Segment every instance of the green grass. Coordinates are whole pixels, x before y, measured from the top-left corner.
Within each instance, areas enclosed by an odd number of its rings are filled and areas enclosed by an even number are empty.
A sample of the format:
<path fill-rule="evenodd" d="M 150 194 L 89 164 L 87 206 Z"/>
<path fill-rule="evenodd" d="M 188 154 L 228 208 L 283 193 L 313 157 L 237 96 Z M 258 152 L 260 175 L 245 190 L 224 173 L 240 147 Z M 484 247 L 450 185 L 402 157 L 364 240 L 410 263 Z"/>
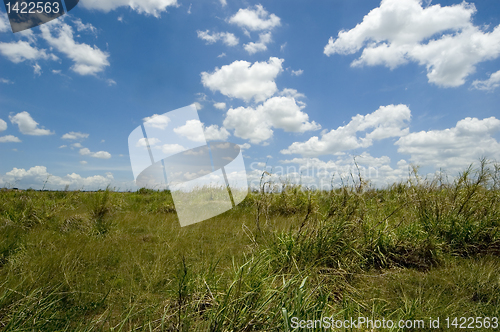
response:
<path fill-rule="evenodd" d="M 0 191 L 0 331 L 293 331 L 292 317 L 314 320 L 332 316 L 339 319 L 362 316 L 374 319 L 426 319 L 435 317 L 500 317 L 500 186 L 498 166 L 482 161 L 477 168 L 469 168 L 451 184 L 440 179 L 422 179 L 415 170 L 409 180 L 383 189 L 370 188 L 361 178 L 332 191 L 308 191 L 296 186 L 273 184 L 264 173 L 261 190 L 251 194 L 236 208 L 212 219 L 183 228 L 179 227 L 170 193 L 143 189 L 133 193 L 121 193 L 108 190 L 96 192 L 80 192 Z"/>

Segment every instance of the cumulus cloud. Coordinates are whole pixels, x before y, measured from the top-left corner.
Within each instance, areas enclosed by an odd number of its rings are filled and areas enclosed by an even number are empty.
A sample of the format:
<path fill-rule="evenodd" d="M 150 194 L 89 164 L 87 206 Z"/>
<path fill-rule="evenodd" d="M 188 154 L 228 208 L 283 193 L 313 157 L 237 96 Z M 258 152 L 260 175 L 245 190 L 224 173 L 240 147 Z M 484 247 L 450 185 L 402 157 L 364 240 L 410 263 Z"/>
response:
<path fill-rule="evenodd" d="M 147 117 L 143 119 L 145 127 L 150 127 L 160 129 L 162 130 L 166 128 L 171 120 L 168 116 L 164 115 L 161 115 L 155 114 L 150 117 Z"/>
<path fill-rule="evenodd" d="M 292 76 L 298 76 L 302 75 L 304 71 L 301 69 L 297 70 L 292 70 L 291 72 Z"/>
<path fill-rule="evenodd" d="M 0 143 L 18 143 L 23 142 L 20 139 L 12 135 L 8 135 L 6 136 L 0 137 Z"/>
<path fill-rule="evenodd" d="M 224 95 L 233 98 L 239 98 L 249 102 L 252 98 L 257 102 L 263 101 L 275 94 L 277 90 L 275 79 L 282 70 L 283 59 L 272 57 L 266 62 L 256 62 L 252 64 L 246 61 L 236 61 L 230 64 L 215 69 L 214 73 L 202 72 L 201 75 L 203 85 L 213 91 L 219 91 Z"/>
<path fill-rule="evenodd" d="M 68 186 L 73 189 L 95 189 L 106 188 L 114 179 L 112 173 L 108 173 L 104 176 L 99 175 L 87 177 L 83 177 L 79 174 L 73 173 L 62 177 L 50 174 L 45 166 L 35 166 L 27 170 L 22 168 L 21 169 L 15 168 L 8 172 L 4 175 L 0 175 L 0 186 L 14 186 L 22 188 L 27 188 L 40 189 L 43 187 L 53 189 L 62 189 Z"/>
<path fill-rule="evenodd" d="M 324 50 L 325 54 L 329 56 L 333 54 L 353 54 L 363 49 L 361 56 L 350 65 L 355 66 L 367 66 L 384 65 L 392 69 L 412 61 L 426 67 L 429 82 L 444 87 L 456 87 L 464 84 L 467 77 L 475 71 L 475 65 L 480 62 L 496 58 L 500 55 L 500 25 L 490 32 L 486 32 L 472 24 L 472 17 L 476 10 L 473 4 L 469 4 L 465 1 L 456 5 L 441 7 L 439 4 L 423 8 L 421 0 L 383 0 L 379 7 L 370 11 L 356 27 L 347 31 L 340 31 L 336 39 L 331 37 Z"/>
<path fill-rule="evenodd" d="M 210 140 L 217 141 L 225 141 L 230 135 L 230 133 L 223 127 L 220 128 L 216 125 L 211 125 L 205 128 L 204 129 L 204 133 L 207 141 L 212 141 Z"/>
<path fill-rule="evenodd" d="M 430 165 L 437 167 L 444 168 L 450 171 L 459 170 L 483 157 L 498 159 L 500 158 L 500 143 L 491 136 L 500 131 L 500 120 L 492 117 L 481 120 L 468 117 L 457 122 L 456 126 L 445 130 L 435 130 L 416 132 L 400 138 L 396 143 L 399 153 L 407 154 L 411 156 L 410 160 L 421 166 Z"/>
<path fill-rule="evenodd" d="M 244 29 L 247 29 L 253 31 L 270 30 L 277 26 L 281 24 L 279 17 L 274 14 L 270 14 L 266 11 L 262 5 L 258 4 L 253 8 L 239 9 L 237 13 L 228 20 L 229 23 L 234 24 Z"/>
<path fill-rule="evenodd" d="M 20 40 L 16 42 L 4 43 L 0 43 L 0 53 L 8 59 L 14 63 L 18 63 L 22 62 L 26 60 L 31 60 L 31 61 L 43 59 L 46 60 L 56 60 L 58 59 L 55 55 L 48 53 L 43 49 L 39 49 L 31 46 L 28 42 Z"/>
<path fill-rule="evenodd" d="M 103 71 L 110 64 L 108 60 L 109 54 L 100 50 L 97 46 L 93 47 L 84 43 L 79 43 L 74 40 L 73 31 L 69 25 L 60 21 L 51 21 L 54 22 L 40 26 L 42 32 L 42 36 L 49 44 L 60 52 L 64 54 L 74 62 L 74 64 L 71 68 L 73 71 L 81 75 L 95 75 Z"/>
<path fill-rule="evenodd" d="M 111 158 L 111 154 L 109 152 L 103 151 L 96 152 L 92 152 L 87 148 L 82 148 L 81 150 L 80 148 L 79 154 L 83 156 L 89 156 L 94 158 L 103 159 L 109 159 Z"/>
<path fill-rule="evenodd" d="M 135 11 L 139 13 L 143 13 L 159 17 L 160 13 L 166 11 L 167 7 L 174 6 L 178 6 L 177 1 L 175 0 L 81 0 L 80 3 L 81 6 L 88 9 L 94 9 L 102 11 L 107 12 L 117 9 L 119 7 L 128 7 Z"/>
<path fill-rule="evenodd" d="M 322 134 L 320 139 L 316 136 L 312 137 L 306 142 L 295 142 L 286 149 L 280 152 L 284 154 L 299 154 L 309 157 L 314 157 L 322 155 L 333 154 L 358 148 L 365 148 L 371 146 L 374 141 L 380 140 L 391 137 L 400 137 L 409 134 L 408 122 L 411 120 L 411 111 L 405 104 L 382 106 L 374 112 L 366 115 L 357 115 L 353 117 L 350 122 L 346 125 Z M 365 133 L 364 137 L 358 137 L 360 132 Z"/>
<path fill-rule="evenodd" d="M 81 140 L 85 139 L 89 137 L 89 134 L 78 132 L 70 132 L 65 134 L 60 138 L 67 140 L 77 140 L 81 139 Z"/>
<path fill-rule="evenodd" d="M 272 40 L 272 36 L 271 32 L 266 32 L 268 33 L 261 33 L 259 36 L 259 40 L 257 43 L 251 42 L 247 44 L 244 45 L 244 49 L 250 54 L 253 54 L 259 52 L 266 51 L 267 49 L 267 44 L 269 44 Z"/>
<path fill-rule="evenodd" d="M 9 116 L 9 120 L 14 124 L 18 125 L 19 129 L 22 134 L 36 136 L 51 135 L 55 133 L 47 129 L 39 128 L 39 124 L 34 120 L 28 112 L 24 111 L 13 116 Z"/>
<path fill-rule="evenodd" d="M 376 187 L 382 187 L 406 179 L 408 175 L 408 170 L 409 164 L 404 160 L 399 161 L 396 168 L 390 167 L 391 159 L 387 156 L 375 157 L 366 152 L 356 156 L 348 155 L 339 156 L 335 159 L 324 161 L 317 158 L 294 158 L 291 160 L 282 160 L 281 163 L 287 165 L 286 167 L 279 166 L 273 167 L 273 172 L 277 179 L 286 179 L 291 183 L 301 184 L 311 188 L 330 189 L 332 184 L 336 187 L 353 180 L 351 175 L 360 173 L 361 177 L 369 182 Z"/>
<path fill-rule="evenodd" d="M 313 121 L 309 123 L 309 118 L 307 114 L 302 111 L 303 106 L 299 106 L 293 97 L 280 96 L 271 98 L 255 108 L 249 107 L 239 107 L 235 109 L 231 108 L 228 111 L 223 126 L 229 129 L 234 129 L 234 135 L 241 138 L 248 139 L 253 143 L 260 143 L 271 138 L 273 134 L 272 128 L 279 128 L 289 132 L 302 132 L 320 129 L 322 127 Z"/>
<path fill-rule="evenodd" d="M 205 138 L 203 130 L 203 124 L 198 120 L 188 120 L 185 125 L 174 128 L 174 132 L 192 141 L 197 142 L 204 142 Z"/>
<path fill-rule="evenodd" d="M 217 102 L 219 103 L 214 103 L 214 107 L 220 110 L 225 110 L 226 108 L 226 103 L 222 102 Z"/>
<path fill-rule="evenodd" d="M 239 40 L 234 34 L 227 32 L 212 33 L 211 35 L 209 30 L 203 31 L 198 30 L 197 32 L 198 38 L 202 39 L 202 40 L 206 41 L 207 44 L 212 44 L 218 41 L 218 40 L 222 40 L 222 42 L 228 46 L 234 46 L 238 45 L 239 41 Z"/>
<path fill-rule="evenodd" d="M 476 80 L 472 83 L 472 87 L 479 90 L 493 91 L 494 90 L 499 86 L 500 86 L 500 70 L 490 75 L 490 77 L 486 80 L 482 81 L 478 80 Z"/>
<path fill-rule="evenodd" d="M 8 128 L 7 124 L 4 120 L 0 119 L 0 132 L 4 131 Z"/>

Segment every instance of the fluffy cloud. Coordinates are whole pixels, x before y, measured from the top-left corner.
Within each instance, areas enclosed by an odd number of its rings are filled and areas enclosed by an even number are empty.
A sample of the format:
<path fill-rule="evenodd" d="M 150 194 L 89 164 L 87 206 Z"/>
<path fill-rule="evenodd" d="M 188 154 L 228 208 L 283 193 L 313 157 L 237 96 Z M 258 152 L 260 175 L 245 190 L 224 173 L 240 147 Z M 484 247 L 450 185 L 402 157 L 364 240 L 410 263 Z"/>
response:
<path fill-rule="evenodd" d="M 413 133 L 399 139 L 396 143 L 398 147 L 398 152 L 410 155 L 412 161 L 421 166 L 431 165 L 453 171 L 459 170 L 482 157 L 500 159 L 500 144 L 491 136 L 500 130 L 500 120 L 492 117 L 481 120 L 468 117 L 457 122 L 455 127 L 443 130 L 438 130 L 424 131 Z"/>
<path fill-rule="evenodd" d="M 215 69 L 214 73 L 201 72 L 202 84 L 213 91 L 218 91 L 227 96 L 233 98 L 239 98 L 249 102 L 252 98 L 257 102 L 263 101 L 275 94 L 278 89 L 274 81 L 277 76 L 282 70 L 283 59 L 271 57 L 268 62 L 256 62 L 252 64 L 246 61 L 236 61 L 230 64 Z"/>
<path fill-rule="evenodd" d="M 92 152 L 87 148 L 82 148 L 81 150 L 80 148 L 79 154 L 83 156 L 89 156 L 94 158 L 103 159 L 109 159 L 111 158 L 111 154 L 109 152 L 103 151 L 96 152 Z"/>
<path fill-rule="evenodd" d="M 46 189 L 64 189 L 67 185 L 72 189 L 83 189 L 92 190 L 106 188 L 114 179 L 112 174 L 108 173 L 104 176 L 99 175 L 87 177 L 83 177 L 74 173 L 62 177 L 50 174 L 45 166 L 36 166 L 29 169 L 29 170 L 14 168 L 11 171 L 0 177 L 0 186 L 14 186 L 22 188 L 29 188 L 40 189 L 45 186 Z"/>
<path fill-rule="evenodd" d="M 69 140 L 74 140 L 85 139 L 89 137 L 89 134 L 78 132 L 71 132 L 64 134 L 62 137 L 62 139 Z"/>
<path fill-rule="evenodd" d="M 301 69 L 297 70 L 292 70 L 291 72 L 292 76 L 298 76 L 302 75 L 304 71 Z"/>
<path fill-rule="evenodd" d="M 0 137 L 0 143 L 20 143 L 21 141 L 20 139 L 12 135 L 8 135 L 6 136 Z"/>
<path fill-rule="evenodd" d="M 229 23 L 235 24 L 244 29 L 247 29 L 253 31 L 269 30 L 275 27 L 280 25 L 280 18 L 274 14 L 270 14 L 264 9 L 262 5 L 258 4 L 253 8 L 241 9 L 233 16 L 229 19 Z"/>
<path fill-rule="evenodd" d="M 178 127 L 173 129 L 175 133 L 195 142 L 205 142 L 205 138 L 203 130 L 203 124 L 198 120 L 188 120 L 185 125 Z"/>
<path fill-rule="evenodd" d="M 271 32 L 266 32 L 268 33 L 261 33 L 259 36 L 259 40 L 257 43 L 251 42 L 247 44 L 244 45 L 244 49 L 250 54 L 253 54 L 259 52 L 266 51 L 267 49 L 267 44 L 269 44 L 272 40 L 272 36 Z"/>
<path fill-rule="evenodd" d="M 36 136 L 53 135 L 51 134 L 55 134 L 49 130 L 40 128 L 38 127 L 39 125 L 31 116 L 28 112 L 24 111 L 24 112 L 19 113 L 14 116 L 9 116 L 11 123 L 18 125 L 19 129 L 22 134 Z"/>
<path fill-rule="evenodd" d="M 166 11 L 168 6 L 178 6 L 177 1 L 175 0 L 81 0 L 80 5 L 88 9 L 96 9 L 101 11 L 108 12 L 115 9 L 119 7 L 129 7 L 139 13 L 144 13 L 152 15 L 158 17 L 160 13 Z"/>
<path fill-rule="evenodd" d="M 284 154 L 299 154 L 310 157 L 337 153 L 358 148 L 365 148 L 372 145 L 373 141 L 380 140 L 391 137 L 398 137 L 406 135 L 409 133 L 408 124 L 411 118 L 411 110 L 405 104 L 395 105 L 382 106 L 374 112 L 367 115 L 355 115 L 348 124 L 326 133 L 323 133 L 321 139 L 316 136 L 312 137 L 306 142 L 295 142 L 286 149 L 280 152 Z M 365 132 L 364 137 L 358 137 L 358 132 Z"/>
<path fill-rule="evenodd" d="M 226 117 L 224 121 L 224 126 L 229 129 L 234 129 L 235 136 L 249 140 L 253 143 L 259 143 L 271 138 L 273 134 L 272 128 L 279 128 L 289 132 L 303 132 L 322 128 L 314 122 L 309 122 L 309 118 L 307 114 L 302 111 L 303 106 L 299 106 L 293 97 L 286 97 L 274 97 L 267 100 L 262 104 L 255 108 L 249 107 L 239 107 L 235 109 L 232 108 L 228 110 Z"/>
<path fill-rule="evenodd" d="M 217 102 L 219 103 L 214 103 L 214 107 L 220 110 L 225 110 L 226 106 L 226 103 L 222 102 Z"/>
<path fill-rule="evenodd" d="M 161 115 L 155 114 L 150 117 L 147 117 L 143 119 L 144 123 L 145 126 L 159 129 L 164 130 L 168 125 L 170 121 L 171 121 L 169 117 L 165 115 Z"/>
<path fill-rule="evenodd" d="M 490 75 L 489 79 L 483 81 L 477 80 L 476 80 L 472 83 L 472 87 L 476 89 L 482 90 L 491 91 L 495 90 L 499 85 L 500 87 L 500 70 Z"/>
<path fill-rule="evenodd" d="M 412 61 L 427 67 L 428 82 L 445 87 L 455 87 L 464 84 L 467 77 L 475 71 L 475 65 L 480 62 L 496 58 L 500 55 L 500 25 L 491 32 L 485 32 L 472 24 L 472 16 L 476 11 L 474 5 L 464 2 L 455 5 L 443 7 L 439 5 L 428 6 L 424 8 L 421 0 L 383 0 L 379 7 L 370 11 L 356 27 L 347 31 L 340 31 L 336 39 L 331 37 L 324 50 L 325 55 L 340 54 L 353 54 L 363 48 L 361 56 L 353 62 L 351 66 L 376 65 L 384 65 L 392 69 Z"/>
<path fill-rule="evenodd" d="M 204 131 L 205 136 L 207 141 L 212 141 L 210 140 L 217 141 L 225 141 L 230 135 L 230 133 L 223 127 L 220 128 L 216 125 L 212 125 L 210 126 L 205 128 Z"/>
<path fill-rule="evenodd" d="M 7 128 L 8 127 L 6 122 L 4 120 L 0 119 L 0 132 L 5 131 Z"/>
<path fill-rule="evenodd" d="M 397 164 L 397 168 L 390 167 L 391 159 L 387 156 L 375 157 L 364 151 L 361 155 L 354 156 L 350 155 L 339 156 L 334 160 L 323 161 L 317 158 L 295 158 L 291 160 L 282 160 L 281 163 L 287 165 L 286 167 L 276 166 L 272 170 L 278 181 L 282 181 L 286 178 L 290 183 L 301 184 L 311 188 L 330 189 L 332 184 L 336 187 L 346 184 L 352 183 L 352 175 L 358 176 L 358 171 L 363 179 L 368 181 L 373 185 L 377 187 L 383 187 L 405 179 L 408 175 L 408 170 L 409 164 L 404 160 L 400 160 Z"/>
<path fill-rule="evenodd" d="M 199 39 L 205 40 L 207 44 L 212 44 L 218 41 L 218 40 L 222 40 L 224 44 L 228 45 L 229 46 L 234 46 L 238 45 L 239 41 L 239 40 L 234 34 L 227 32 L 222 32 L 210 34 L 210 30 L 202 31 L 198 30 L 197 33 Z"/>
<path fill-rule="evenodd" d="M 71 68 L 73 71 L 81 75 L 95 75 L 103 71 L 106 67 L 110 65 L 108 60 L 109 54 L 100 50 L 99 48 L 90 46 L 91 45 L 77 43 L 74 39 L 72 28 L 67 24 L 63 23 L 60 21 L 51 21 L 53 22 L 40 26 L 42 36 L 49 44 L 60 52 L 63 53 L 75 63 Z M 58 36 L 54 38 L 53 33 Z"/>
<path fill-rule="evenodd" d="M 51 54 L 47 54 L 44 49 L 37 49 L 36 47 L 32 47 L 28 42 L 19 40 L 21 41 L 6 43 L 0 43 L 0 53 L 6 57 L 11 61 L 15 63 L 19 63 L 27 60 L 31 60 L 48 59 L 55 60 L 59 59 L 55 55 Z"/>

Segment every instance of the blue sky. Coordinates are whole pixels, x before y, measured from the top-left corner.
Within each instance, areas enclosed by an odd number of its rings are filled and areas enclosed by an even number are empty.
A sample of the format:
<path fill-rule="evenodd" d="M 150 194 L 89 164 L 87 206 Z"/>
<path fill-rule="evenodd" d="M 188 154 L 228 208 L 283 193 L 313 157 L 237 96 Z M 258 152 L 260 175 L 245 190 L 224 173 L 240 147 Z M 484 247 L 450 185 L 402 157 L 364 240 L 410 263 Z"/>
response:
<path fill-rule="evenodd" d="M 136 189 L 128 152 L 128 136 L 146 118 L 196 103 L 207 139 L 227 140 L 243 147 L 249 180 L 258 179 L 267 163 L 279 180 L 287 178 L 312 186 L 322 180 L 349 174 L 355 160 L 373 183 L 380 186 L 407 178 L 410 163 L 421 166 L 424 175 L 442 169 L 452 175 L 483 156 L 498 160 L 500 156 L 500 87 L 500 7 L 497 0 L 482 0 L 477 2 L 400 0 L 368 1 L 244 1 L 218 0 L 190 2 L 182 0 L 132 1 L 82 0 L 72 12 L 44 25 L 14 35 L 11 31 L 2 6 L 0 22 L 0 186 L 42 188 L 63 189 L 91 189 L 111 185 L 121 190 Z"/>

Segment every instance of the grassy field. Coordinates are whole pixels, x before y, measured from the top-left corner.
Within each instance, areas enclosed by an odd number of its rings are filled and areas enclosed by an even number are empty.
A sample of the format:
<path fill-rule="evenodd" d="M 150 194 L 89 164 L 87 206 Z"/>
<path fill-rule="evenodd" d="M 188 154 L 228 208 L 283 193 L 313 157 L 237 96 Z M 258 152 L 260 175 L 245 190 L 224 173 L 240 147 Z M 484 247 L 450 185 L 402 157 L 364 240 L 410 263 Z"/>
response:
<path fill-rule="evenodd" d="M 331 191 L 309 191 L 296 186 L 269 183 L 264 173 L 261 192 L 252 193 L 236 208 L 212 219 L 184 228 L 179 227 L 170 193 L 144 190 L 128 193 L 110 191 L 80 192 L 0 191 L 0 331 L 282 331 L 323 329 L 294 329 L 293 317 L 312 320 L 328 317 L 339 319 L 366 317 L 372 319 L 415 320 L 441 317 L 441 327 L 433 330 L 446 330 L 442 323 L 446 317 L 500 317 L 500 171 L 498 165 L 482 162 L 476 167 L 467 169 L 451 184 L 439 178 L 424 180 L 414 172 L 406 182 L 395 184 L 382 190 L 370 188 L 362 179 L 352 179 L 341 188 Z M 373 329 L 359 326 L 348 331 L 365 331 Z M 404 329 L 396 327 L 372 330 L 396 331 Z"/>

